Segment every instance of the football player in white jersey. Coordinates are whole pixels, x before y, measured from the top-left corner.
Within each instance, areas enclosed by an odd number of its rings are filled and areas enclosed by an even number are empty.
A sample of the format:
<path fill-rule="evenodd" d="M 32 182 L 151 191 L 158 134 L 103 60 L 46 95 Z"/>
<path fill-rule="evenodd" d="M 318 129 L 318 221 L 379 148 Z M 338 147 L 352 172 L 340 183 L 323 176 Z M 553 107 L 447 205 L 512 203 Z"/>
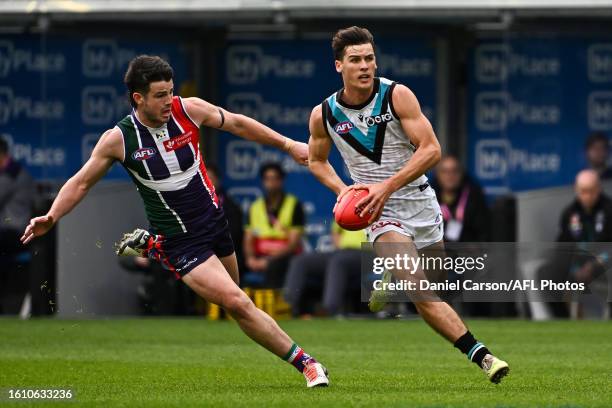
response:
<path fill-rule="evenodd" d="M 368 189 L 368 195 L 357 204 L 361 216 L 369 218 L 368 237 L 378 257 L 394 258 L 406 254 L 416 257 L 423 253 L 441 253 L 443 249 L 442 219 L 435 195 L 423 174 L 441 159 L 441 149 L 429 120 L 423 114 L 416 96 L 405 86 L 375 76 L 377 67 L 373 37 L 367 29 L 354 26 L 336 31 L 332 41 L 336 70 L 342 76 L 343 88 L 314 108 L 310 116 L 309 168 L 318 180 L 338 195 L 338 201 L 353 189 Z M 491 382 L 498 383 L 509 371 L 508 364 L 492 355 L 484 345 L 476 340 L 450 305 L 440 300 L 432 293 L 422 293 L 412 300 L 420 315 L 433 329 L 449 341 L 483 370 Z M 337 146 L 355 184 L 347 187 L 327 160 L 333 142 Z M 394 269 L 386 273 L 385 280 L 389 280 L 392 273 L 397 280 L 427 280 L 424 270 L 412 271 Z M 385 302 L 371 298 L 371 309 L 381 309 Z"/>

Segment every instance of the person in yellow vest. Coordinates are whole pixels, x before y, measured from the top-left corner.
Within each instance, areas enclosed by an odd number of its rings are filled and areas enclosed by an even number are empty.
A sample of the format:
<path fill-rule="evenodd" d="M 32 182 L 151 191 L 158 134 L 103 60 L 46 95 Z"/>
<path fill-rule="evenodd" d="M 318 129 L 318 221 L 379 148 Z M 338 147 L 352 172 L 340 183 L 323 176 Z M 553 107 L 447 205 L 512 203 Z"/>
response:
<path fill-rule="evenodd" d="M 360 282 L 361 262 L 361 244 L 366 241 L 365 230 L 355 231 L 343 230 L 339 225 L 334 222 L 331 229 L 331 236 L 334 249 L 332 252 L 323 252 L 317 251 L 299 255 L 291 260 L 284 287 L 283 293 L 286 300 L 292 307 L 293 316 L 305 315 L 312 311 L 305 307 L 306 301 L 304 294 L 309 289 L 321 289 L 322 293 L 321 303 L 322 309 L 314 313 L 332 316 L 343 314 L 343 309 L 352 280 L 358 286 Z"/>
<path fill-rule="evenodd" d="M 249 209 L 248 222 L 245 228 L 244 243 L 244 251 L 247 269 L 258 276 L 257 283 L 267 287 L 276 288 L 282 287 L 290 259 L 302 250 L 301 242 L 305 223 L 305 217 L 302 205 L 295 196 L 284 191 L 284 182 L 285 174 L 281 166 L 277 163 L 268 163 L 261 166 L 260 173 L 265 196 L 256 200 Z"/>

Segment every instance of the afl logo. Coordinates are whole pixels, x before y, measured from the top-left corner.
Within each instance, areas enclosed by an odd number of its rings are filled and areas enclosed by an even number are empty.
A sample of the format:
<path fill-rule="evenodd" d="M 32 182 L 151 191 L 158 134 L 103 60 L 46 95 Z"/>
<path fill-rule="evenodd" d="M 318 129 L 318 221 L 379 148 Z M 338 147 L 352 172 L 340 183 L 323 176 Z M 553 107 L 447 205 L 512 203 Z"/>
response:
<path fill-rule="evenodd" d="M 134 160 L 143 161 L 147 160 L 152 157 L 156 155 L 157 151 L 153 148 L 141 148 L 137 150 L 131 155 Z"/>
<path fill-rule="evenodd" d="M 338 123 L 334 128 L 335 132 L 338 134 L 345 134 L 351 131 L 354 127 L 353 123 L 349 121 L 345 121 Z"/>

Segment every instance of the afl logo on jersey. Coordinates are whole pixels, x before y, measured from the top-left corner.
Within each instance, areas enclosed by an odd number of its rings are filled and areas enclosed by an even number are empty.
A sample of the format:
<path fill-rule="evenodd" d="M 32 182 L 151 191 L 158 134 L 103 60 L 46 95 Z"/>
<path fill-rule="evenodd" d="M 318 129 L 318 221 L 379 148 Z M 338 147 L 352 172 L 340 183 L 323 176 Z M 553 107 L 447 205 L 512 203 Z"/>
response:
<path fill-rule="evenodd" d="M 345 134 L 351 131 L 354 127 L 353 123 L 349 121 L 345 121 L 338 123 L 334 128 L 335 132 L 338 134 Z"/>
<path fill-rule="evenodd" d="M 156 150 L 153 148 L 141 148 L 137 150 L 131 155 L 134 160 L 143 161 L 147 160 L 157 154 Z"/>
<path fill-rule="evenodd" d="M 381 114 L 373 116 L 368 117 L 364 120 L 366 120 L 366 125 L 369 127 L 380 124 L 389 122 L 393 120 L 391 113 L 384 113 L 386 114 Z"/>

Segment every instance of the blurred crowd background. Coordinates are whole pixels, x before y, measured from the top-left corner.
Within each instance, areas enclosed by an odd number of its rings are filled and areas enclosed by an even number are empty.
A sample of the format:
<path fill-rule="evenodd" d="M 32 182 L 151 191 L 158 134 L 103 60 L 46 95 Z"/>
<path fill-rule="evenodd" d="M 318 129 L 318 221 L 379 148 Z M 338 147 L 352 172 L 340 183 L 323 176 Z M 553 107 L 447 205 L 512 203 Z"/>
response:
<path fill-rule="evenodd" d="M 177 95 L 198 96 L 235 112 L 244 113 L 299 141 L 308 140 L 308 118 L 312 107 L 341 87 L 330 46 L 331 36 L 339 28 L 355 25 L 367 27 L 375 35 L 378 74 L 406 85 L 415 92 L 442 145 L 444 158 L 428 175 L 438 195 L 446 226 L 445 240 L 460 242 L 611 242 L 612 226 L 610 140 L 612 125 L 612 1 L 589 0 L 576 4 L 564 0 L 500 1 L 469 0 L 389 1 L 338 0 L 334 1 L 252 0 L 220 2 L 86 1 L 0 1 L 0 314 L 30 316 L 57 314 L 64 317 L 198 314 L 220 319 L 224 314 L 213 306 L 204 304 L 158 265 L 145 259 L 116 259 L 112 243 L 136 227 L 147 227 L 142 205 L 125 171 L 116 165 L 80 206 L 48 235 L 23 248 L 18 239 L 31 216 L 45 213 L 62 183 L 84 163 L 101 134 L 130 111 L 122 78 L 130 58 L 143 53 L 161 55 L 174 66 Z M 229 219 L 240 262 L 242 287 L 274 316 L 367 316 L 367 308 L 360 301 L 360 254 L 363 232 L 346 232 L 334 224 L 331 211 L 336 198 L 284 153 L 210 129 L 201 129 L 201 146 L 211 175 Z M 608 318 L 611 310 L 606 302 L 561 297 L 548 305 L 533 298 L 501 303 L 474 303 L 457 305 L 467 316 L 547 318 Z M 606 252 L 599 263 L 550 260 L 543 254 L 539 262 L 516 263 L 516 277 L 593 282 L 608 262 Z M 410 304 L 396 304 L 380 316 L 414 314 Z M 330 161 L 348 184 L 348 175 L 336 151 Z"/>

